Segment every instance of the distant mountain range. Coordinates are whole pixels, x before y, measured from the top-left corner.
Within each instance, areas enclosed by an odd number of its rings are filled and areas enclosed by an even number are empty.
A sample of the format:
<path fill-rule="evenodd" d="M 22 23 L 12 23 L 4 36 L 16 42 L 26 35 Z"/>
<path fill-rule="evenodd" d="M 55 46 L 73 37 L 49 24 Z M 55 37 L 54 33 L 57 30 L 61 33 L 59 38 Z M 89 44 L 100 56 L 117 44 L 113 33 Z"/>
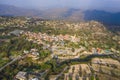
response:
<path fill-rule="evenodd" d="M 40 15 L 41 14 L 40 11 L 27 9 L 22 8 L 9 5 L 0 5 L 0 16 L 32 16 L 30 17 L 37 16 L 39 14 Z"/>
<path fill-rule="evenodd" d="M 69 8 L 56 8 L 41 10 L 25 9 L 13 6 L 7 5 L 0 5 L 0 16 L 24 16 L 35 17 L 39 17 L 45 19 L 55 19 L 60 20 L 58 19 L 62 20 L 60 19 L 64 20 L 79 21 L 84 21 L 95 20 L 103 23 L 109 25 L 120 25 L 120 13 L 112 13 L 103 11 L 95 10 L 89 10 L 83 11 L 79 9 Z"/>
<path fill-rule="evenodd" d="M 94 20 L 101 22 L 108 25 L 120 25 L 120 13 L 113 13 L 102 11 L 95 10 L 91 11 L 87 10 L 89 11 L 85 11 L 84 14 L 84 19 L 85 21 Z"/>

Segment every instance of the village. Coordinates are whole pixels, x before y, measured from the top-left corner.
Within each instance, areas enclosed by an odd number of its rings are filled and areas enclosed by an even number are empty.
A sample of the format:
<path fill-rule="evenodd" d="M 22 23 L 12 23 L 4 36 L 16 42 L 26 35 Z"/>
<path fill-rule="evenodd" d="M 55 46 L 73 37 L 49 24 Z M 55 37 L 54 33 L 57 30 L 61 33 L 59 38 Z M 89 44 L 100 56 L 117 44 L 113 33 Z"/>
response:
<path fill-rule="evenodd" d="M 68 44 L 64 41 L 69 41 L 75 43 L 76 45 L 78 41 L 79 43 L 79 38 L 75 37 L 77 36 L 72 36 L 65 34 L 67 35 L 60 35 L 54 36 L 56 35 L 50 35 L 52 36 L 45 34 L 47 33 L 43 33 L 43 34 L 39 32 L 40 33 L 27 32 L 23 33 L 24 36 L 25 34 L 26 40 L 31 41 L 34 43 L 45 45 L 43 47 L 43 49 L 48 49 L 52 52 L 51 56 L 54 57 L 58 57 L 60 59 L 70 59 L 79 58 L 81 54 L 82 55 L 86 55 L 97 54 L 108 54 L 106 53 L 107 51 L 105 50 L 103 50 L 99 48 L 92 48 L 91 51 L 87 51 L 85 47 L 81 46 L 77 47 L 79 48 L 67 47 L 66 45 Z M 109 51 L 107 52 L 109 53 L 113 53 Z"/>
<path fill-rule="evenodd" d="M 45 20 L 34 18 L 25 17 L 10 18 L 8 19 L 0 17 L 0 19 L 4 19 L 0 21 L 0 32 L 0 38 L 1 36 L 0 43 L 0 52 L 1 50 L 0 59 L 1 57 L 0 74 L 5 73 L 2 75 L 0 75 L 0 79 L 4 77 L 5 79 L 9 76 L 10 80 L 101 80 L 101 78 L 105 74 L 104 80 L 108 79 L 110 75 L 113 80 L 119 80 L 119 68 L 120 54 L 119 45 L 120 39 L 118 35 L 115 35 L 104 27 L 104 25 L 96 21 L 84 22 L 75 22 L 77 23 L 64 21 Z M 8 72 L 11 72 L 11 74 L 6 73 L 5 69 L 8 69 Z"/>

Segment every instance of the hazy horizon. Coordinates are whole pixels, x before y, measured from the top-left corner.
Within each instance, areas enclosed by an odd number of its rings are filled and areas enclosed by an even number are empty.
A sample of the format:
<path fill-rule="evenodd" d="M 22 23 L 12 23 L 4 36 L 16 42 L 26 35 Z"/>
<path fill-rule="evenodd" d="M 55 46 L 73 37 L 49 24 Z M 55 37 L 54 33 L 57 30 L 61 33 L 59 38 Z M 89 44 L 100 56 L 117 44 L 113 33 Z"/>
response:
<path fill-rule="evenodd" d="M 120 0 L 83 0 L 85 1 L 81 0 L 73 0 L 75 1 L 71 0 L 58 0 L 60 1 L 56 0 L 12 0 L 14 1 L 8 0 L 1 0 L 0 3 L 1 4 L 13 5 L 19 7 L 27 8 L 32 9 L 37 9 L 52 8 L 57 8 L 64 7 L 73 8 L 77 8 L 85 10 L 93 10 L 91 9 L 102 10 L 112 12 L 120 12 Z"/>

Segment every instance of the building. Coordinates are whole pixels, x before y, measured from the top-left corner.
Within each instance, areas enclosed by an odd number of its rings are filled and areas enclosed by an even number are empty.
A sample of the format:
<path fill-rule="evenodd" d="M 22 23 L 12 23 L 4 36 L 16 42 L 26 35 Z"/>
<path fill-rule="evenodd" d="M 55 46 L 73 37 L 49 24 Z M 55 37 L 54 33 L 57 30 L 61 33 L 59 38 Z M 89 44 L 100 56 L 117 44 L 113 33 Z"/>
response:
<path fill-rule="evenodd" d="M 37 78 L 32 78 L 34 79 L 30 79 L 33 80 L 40 80 Z"/>
<path fill-rule="evenodd" d="M 27 80 L 26 75 L 27 77 L 27 72 L 24 72 L 20 71 L 20 73 L 19 71 L 15 77 L 15 80 Z"/>

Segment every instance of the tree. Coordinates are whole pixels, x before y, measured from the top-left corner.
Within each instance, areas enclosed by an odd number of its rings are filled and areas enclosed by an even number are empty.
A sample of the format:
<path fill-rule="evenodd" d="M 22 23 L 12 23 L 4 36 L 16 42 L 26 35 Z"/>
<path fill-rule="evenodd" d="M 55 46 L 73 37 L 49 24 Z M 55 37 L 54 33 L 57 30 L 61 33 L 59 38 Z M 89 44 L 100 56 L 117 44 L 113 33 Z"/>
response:
<path fill-rule="evenodd" d="M 75 50 L 76 49 L 72 48 L 72 52 L 75 52 Z"/>

